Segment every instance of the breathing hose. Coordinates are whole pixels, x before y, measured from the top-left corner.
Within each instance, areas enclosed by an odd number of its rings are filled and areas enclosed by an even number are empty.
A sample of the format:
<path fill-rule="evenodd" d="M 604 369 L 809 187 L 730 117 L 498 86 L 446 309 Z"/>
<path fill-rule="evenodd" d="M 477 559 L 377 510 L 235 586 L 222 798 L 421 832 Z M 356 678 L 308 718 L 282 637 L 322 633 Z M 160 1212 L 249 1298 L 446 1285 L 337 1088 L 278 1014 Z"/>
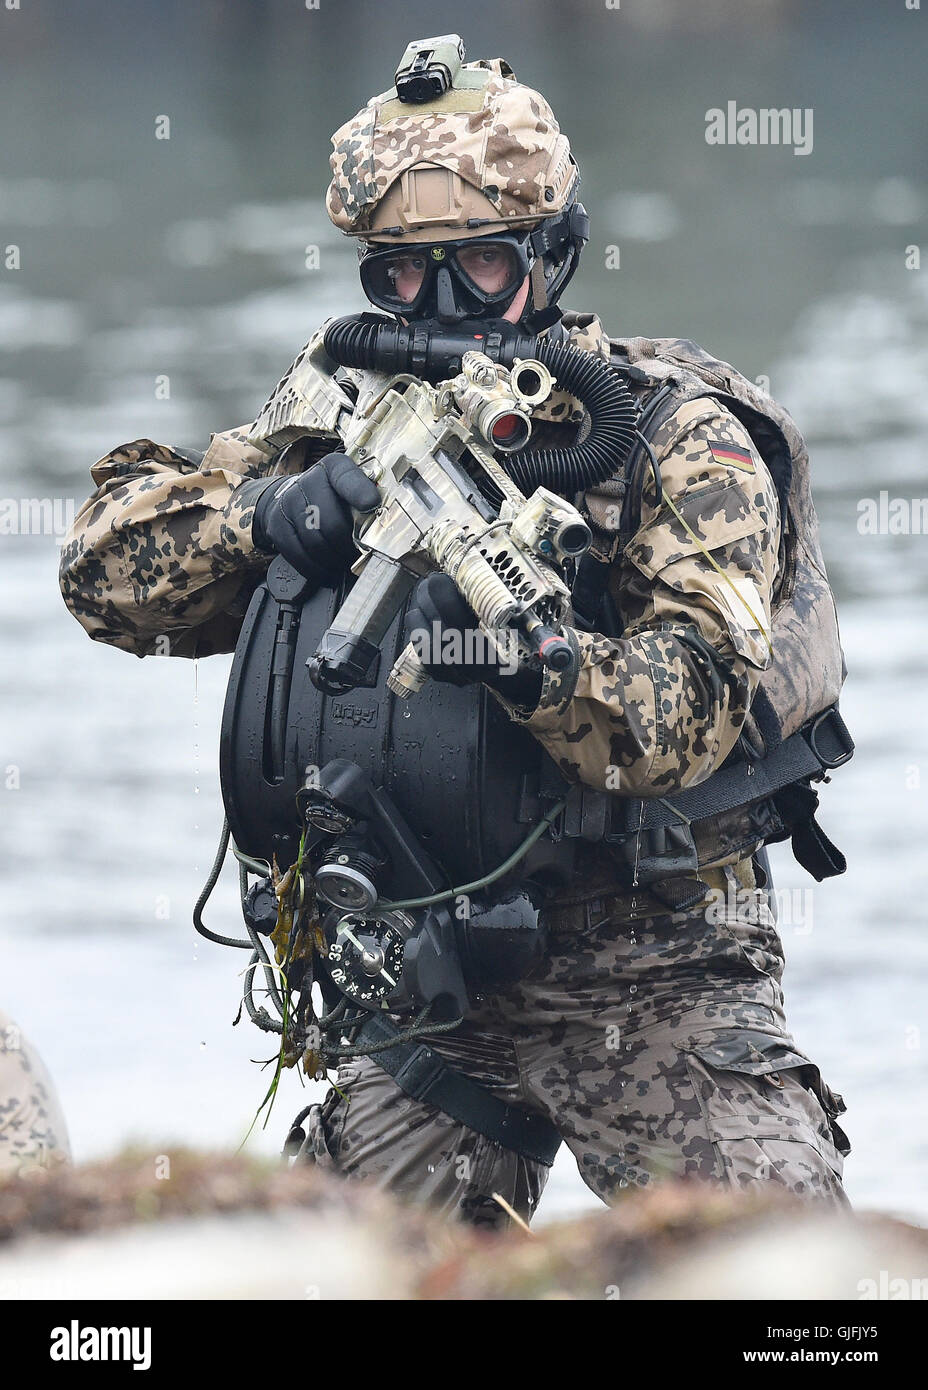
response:
<path fill-rule="evenodd" d="M 590 415 L 591 428 L 583 444 L 509 454 L 504 462 L 507 472 L 526 495 L 543 485 L 567 497 L 621 474 L 636 439 L 637 405 L 624 381 L 605 360 L 572 345 L 526 334 L 501 321 L 440 330 L 421 324 L 402 325 L 373 314 L 346 316 L 331 323 L 323 336 L 325 351 L 339 365 L 395 373 L 411 373 L 425 380 L 442 381 L 459 370 L 464 352 L 477 350 L 507 368 L 517 359 L 535 358 L 550 369 L 559 387 L 580 399 Z"/>

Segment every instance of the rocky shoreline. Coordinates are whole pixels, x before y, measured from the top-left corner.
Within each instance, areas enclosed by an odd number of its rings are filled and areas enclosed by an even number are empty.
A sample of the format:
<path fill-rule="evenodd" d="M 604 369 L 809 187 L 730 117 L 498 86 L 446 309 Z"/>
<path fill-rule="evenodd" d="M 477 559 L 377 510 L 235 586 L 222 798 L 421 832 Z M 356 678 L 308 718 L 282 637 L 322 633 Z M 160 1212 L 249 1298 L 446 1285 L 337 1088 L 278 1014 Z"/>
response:
<path fill-rule="evenodd" d="M 291 1169 L 238 1155 L 128 1150 L 104 1162 L 23 1172 L 0 1181 L 0 1299 L 232 1299 L 518 1300 L 711 1299 L 928 1299 L 928 1230 L 876 1214 L 840 1215 L 793 1199 L 768 1185 L 747 1196 L 694 1184 L 668 1183 L 630 1193 L 616 1208 L 526 1231 L 514 1225 L 502 1235 L 445 1223 L 420 1207 L 401 1204 L 369 1184 L 340 1181 L 312 1168 Z"/>

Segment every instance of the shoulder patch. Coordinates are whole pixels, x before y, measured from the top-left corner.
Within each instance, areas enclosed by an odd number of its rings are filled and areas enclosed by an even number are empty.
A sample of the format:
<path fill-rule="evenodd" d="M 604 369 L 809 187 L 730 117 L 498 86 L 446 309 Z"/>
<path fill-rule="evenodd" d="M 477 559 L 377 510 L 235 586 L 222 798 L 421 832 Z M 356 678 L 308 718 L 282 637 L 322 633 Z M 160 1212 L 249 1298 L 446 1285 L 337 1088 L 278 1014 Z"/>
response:
<path fill-rule="evenodd" d="M 708 446 L 715 460 L 722 465 L 732 467 L 748 473 L 753 473 L 757 470 L 751 450 L 722 441 L 709 440 Z"/>

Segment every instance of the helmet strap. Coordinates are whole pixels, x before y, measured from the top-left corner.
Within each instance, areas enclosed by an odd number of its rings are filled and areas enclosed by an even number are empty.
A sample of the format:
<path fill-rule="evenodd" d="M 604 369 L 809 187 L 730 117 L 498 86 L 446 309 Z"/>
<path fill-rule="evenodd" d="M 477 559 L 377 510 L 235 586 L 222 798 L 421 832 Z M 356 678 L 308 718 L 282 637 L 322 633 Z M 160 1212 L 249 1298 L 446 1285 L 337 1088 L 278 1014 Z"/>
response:
<path fill-rule="evenodd" d="M 547 289 L 543 257 L 537 256 L 532 264 L 530 274 L 531 289 L 533 310 L 537 313 L 547 308 Z"/>

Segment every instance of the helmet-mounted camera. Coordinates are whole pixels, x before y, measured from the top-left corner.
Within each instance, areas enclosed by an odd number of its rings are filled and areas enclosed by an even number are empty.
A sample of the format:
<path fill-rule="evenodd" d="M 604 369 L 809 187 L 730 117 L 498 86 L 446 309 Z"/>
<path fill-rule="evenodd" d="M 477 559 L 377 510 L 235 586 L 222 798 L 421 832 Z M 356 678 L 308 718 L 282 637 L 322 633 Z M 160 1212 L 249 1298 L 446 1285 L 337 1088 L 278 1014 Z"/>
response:
<path fill-rule="evenodd" d="M 456 33 L 441 36 L 412 41 L 406 48 L 395 74 L 395 85 L 397 96 L 404 103 L 421 104 L 439 97 L 450 90 L 461 69 L 465 55 L 463 40 Z"/>

